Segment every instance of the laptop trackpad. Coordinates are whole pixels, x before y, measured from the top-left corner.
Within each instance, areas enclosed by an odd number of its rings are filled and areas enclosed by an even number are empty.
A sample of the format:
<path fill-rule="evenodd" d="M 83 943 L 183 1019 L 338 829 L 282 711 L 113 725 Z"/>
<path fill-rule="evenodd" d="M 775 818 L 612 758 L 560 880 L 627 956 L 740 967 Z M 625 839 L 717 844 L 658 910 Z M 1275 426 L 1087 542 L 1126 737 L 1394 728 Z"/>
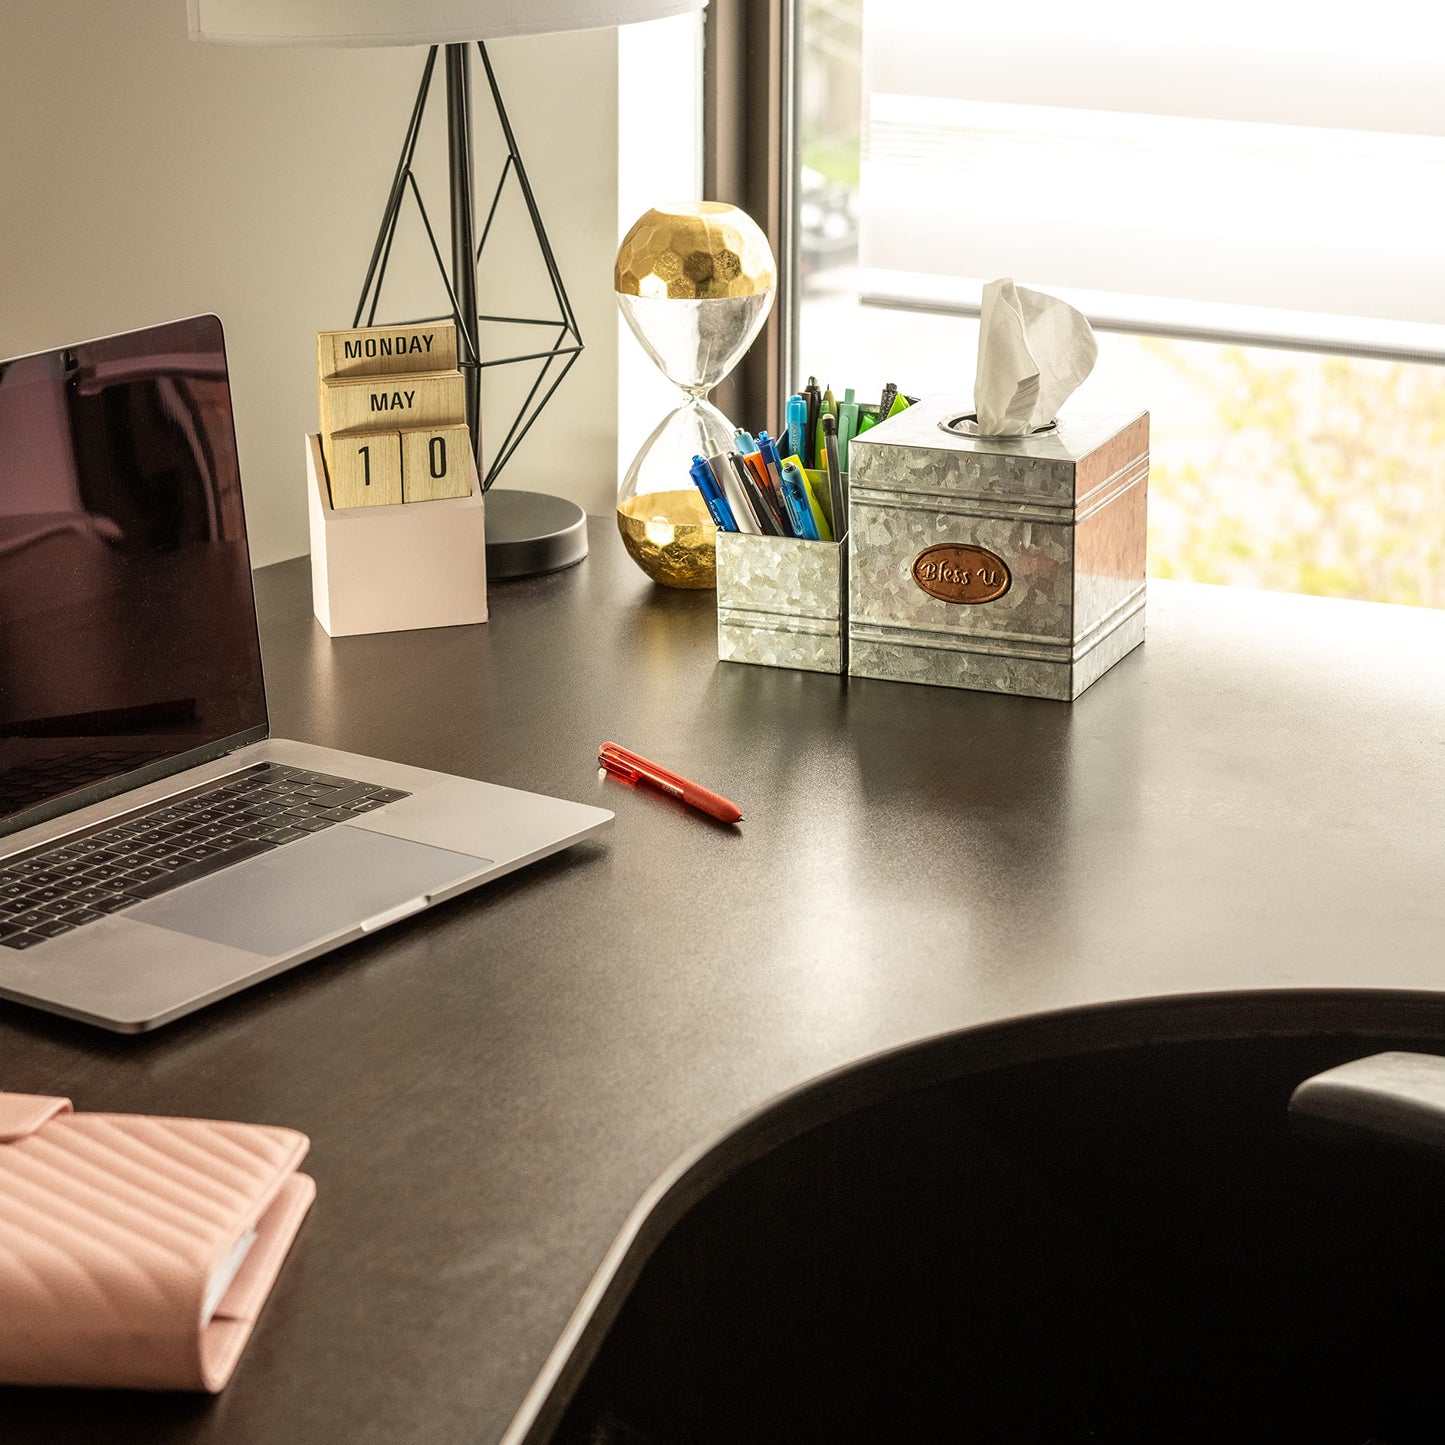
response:
<path fill-rule="evenodd" d="M 491 861 L 385 835 L 372 830 L 339 825 L 148 901 L 126 911 L 126 917 L 266 956 L 283 956 L 347 930 L 410 901 L 418 900 L 483 871 Z"/>

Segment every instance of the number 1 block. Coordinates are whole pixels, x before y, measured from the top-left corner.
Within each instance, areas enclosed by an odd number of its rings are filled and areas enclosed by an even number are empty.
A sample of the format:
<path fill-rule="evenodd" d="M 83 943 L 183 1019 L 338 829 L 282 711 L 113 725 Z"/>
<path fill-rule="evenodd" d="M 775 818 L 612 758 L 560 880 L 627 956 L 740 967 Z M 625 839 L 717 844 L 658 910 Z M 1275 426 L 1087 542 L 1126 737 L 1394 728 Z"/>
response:
<path fill-rule="evenodd" d="M 402 503 L 403 499 L 401 433 L 393 431 L 332 435 L 329 464 L 330 495 L 333 509 L 337 509 Z"/>
<path fill-rule="evenodd" d="M 468 461 L 471 435 L 465 423 L 424 428 L 407 429 L 401 432 L 403 498 L 406 503 L 469 496 L 471 489 L 471 471 Z"/>

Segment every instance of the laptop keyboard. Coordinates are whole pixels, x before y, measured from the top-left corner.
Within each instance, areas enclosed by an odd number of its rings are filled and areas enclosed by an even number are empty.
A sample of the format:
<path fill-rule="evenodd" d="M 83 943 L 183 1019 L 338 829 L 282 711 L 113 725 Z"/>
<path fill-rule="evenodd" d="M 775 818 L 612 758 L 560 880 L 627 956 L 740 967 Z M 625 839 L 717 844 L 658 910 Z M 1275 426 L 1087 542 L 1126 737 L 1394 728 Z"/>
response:
<path fill-rule="evenodd" d="M 76 838 L 63 840 L 0 866 L 0 948 L 29 949 L 129 906 L 411 795 L 357 780 L 267 763 L 238 776 L 137 813 Z"/>
<path fill-rule="evenodd" d="M 0 800 L 6 812 L 19 811 L 38 802 L 47 801 L 61 793 L 109 778 L 172 754 L 162 750 L 128 750 L 98 753 L 69 753 L 34 762 L 6 767 L 0 775 Z"/>

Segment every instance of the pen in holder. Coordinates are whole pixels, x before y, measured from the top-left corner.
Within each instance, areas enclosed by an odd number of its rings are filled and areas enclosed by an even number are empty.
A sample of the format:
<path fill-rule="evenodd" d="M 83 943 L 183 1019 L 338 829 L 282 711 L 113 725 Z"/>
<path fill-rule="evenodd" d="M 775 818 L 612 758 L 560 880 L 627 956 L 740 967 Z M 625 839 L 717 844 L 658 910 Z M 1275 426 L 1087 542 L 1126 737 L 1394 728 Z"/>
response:
<path fill-rule="evenodd" d="M 835 674 L 847 672 L 847 537 L 831 542 L 719 530 L 716 539 L 718 626 L 718 659 Z"/>

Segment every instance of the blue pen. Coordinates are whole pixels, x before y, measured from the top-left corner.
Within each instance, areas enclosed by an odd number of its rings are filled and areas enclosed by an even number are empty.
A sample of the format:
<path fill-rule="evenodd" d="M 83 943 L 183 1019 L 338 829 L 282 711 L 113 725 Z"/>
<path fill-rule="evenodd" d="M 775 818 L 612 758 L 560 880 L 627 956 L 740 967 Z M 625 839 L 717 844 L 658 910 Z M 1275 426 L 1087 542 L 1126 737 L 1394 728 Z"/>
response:
<path fill-rule="evenodd" d="M 789 397 L 786 407 L 786 419 L 789 449 L 792 454 L 802 455 L 807 424 L 808 401 L 802 394 L 795 394 Z"/>
<path fill-rule="evenodd" d="M 782 463 L 782 489 L 791 524 L 797 537 L 805 540 L 816 541 L 820 540 L 807 500 L 805 482 L 801 472 L 791 460 Z"/>
<path fill-rule="evenodd" d="M 706 458 L 695 455 L 690 468 L 690 474 L 694 484 L 702 496 L 708 511 L 717 527 L 725 531 L 737 532 L 738 528 L 728 503 L 718 487 Z"/>
<path fill-rule="evenodd" d="M 758 450 L 758 446 L 751 434 L 738 427 L 735 432 L 734 447 L 739 454 L 745 456 Z"/>

